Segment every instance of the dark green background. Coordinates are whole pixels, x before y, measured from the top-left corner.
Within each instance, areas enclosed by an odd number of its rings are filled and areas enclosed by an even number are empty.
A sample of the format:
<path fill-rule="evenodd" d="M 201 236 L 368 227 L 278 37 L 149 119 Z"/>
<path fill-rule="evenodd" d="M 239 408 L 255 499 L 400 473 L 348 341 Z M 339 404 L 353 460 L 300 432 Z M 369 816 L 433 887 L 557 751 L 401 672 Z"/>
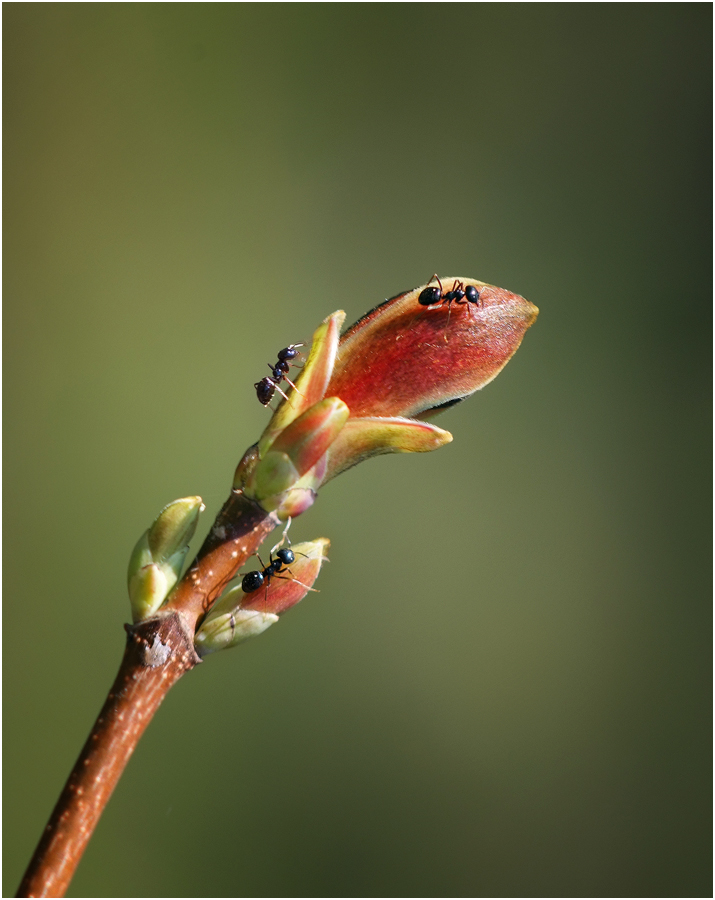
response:
<path fill-rule="evenodd" d="M 708 896 L 710 888 L 710 4 L 364 4 L 18 4 L 4 6 L 5 214 L 5 895 L 12 893 L 118 667 L 129 612 L 124 580 L 128 552 L 161 507 L 177 496 L 200 493 L 207 503 L 203 534 L 227 492 L 236 462 L 267 421 L 251 387 L 282 345 L 304 339 L 336 307 L 353 320 L 380 300 L 440 274 L 476 277 L 523 294 L 542 309 L 518 354 L 494 384 L 438 420 L 456 439 L 435 454 L 374 459 L 334 481 L 292 531 L 294 540 L 326 534 L 334 543 L 320 589 L 262 638 L 209 660 L 174 688 L 140 744 L 91 842 L 71 888 L 72 896 Z"/>

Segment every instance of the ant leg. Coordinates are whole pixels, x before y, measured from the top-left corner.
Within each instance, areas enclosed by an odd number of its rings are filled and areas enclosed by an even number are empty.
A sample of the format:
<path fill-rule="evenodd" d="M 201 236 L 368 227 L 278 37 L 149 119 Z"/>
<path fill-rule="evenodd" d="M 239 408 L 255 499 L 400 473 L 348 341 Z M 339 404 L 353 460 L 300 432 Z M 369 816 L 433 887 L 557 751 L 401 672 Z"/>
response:
<path fill-rule="evenodd" d="M 275 388 L 277 392 L 281 394 L 281 395 L 288 403 L 288 404 L 292 406 L 292 404 L 290 400 L 287 395 L 283 392 L 281 388 L 276 384 Z"/>
<path fill-rule="evenodd" d="M 304 396 L 297 388 L 295 384 L 286 376 L 288 375 L 284 375 L 283 378 L 296 392 L 297 393 L 302 397 Z"/>
<path fill-rule="evenodd" d="M 254 556 L 258 558 L 262 569 L 263 568 L 264 568 L 262 561 L 259 556 L 257 552 L 252 554 L 247 558 L 246 563 L 244 563 L 244 565 Z M 239 567 L 242 568 L 244 567 Z"/>
<path fill-rule="evenodd" d="M 448 317 L 444 336 L 445 342 L 448 342 L 448 338 L 447 334 L 451 313 L 452 300 L 447 301 L 448 307 Z"/>
<path fill-rule="evenodd" d="M 288 537 L 287 533 L 292 521 L 292 517 L 288 517 L 285 528 L 284 529 L 280 541 L 271 549 L 270 554 L 272 558 L 274 552 L 277 550 L 287 541 L 290 547 L 291 542 Z"/>
<path fill-rule="evenodd" d="M 294 577 L 290 569 L 285 570 L 291 572 L 291 578 L 286 578 L 286 576 L 281 575 L 277 574 L 272 577 L 280 578 L 284 580 L 294 581 L 296 583 L 307 589 L 308 591 L 317 592 L 321 592 L 317 589 L 315 589 L 305 584 Z"/>

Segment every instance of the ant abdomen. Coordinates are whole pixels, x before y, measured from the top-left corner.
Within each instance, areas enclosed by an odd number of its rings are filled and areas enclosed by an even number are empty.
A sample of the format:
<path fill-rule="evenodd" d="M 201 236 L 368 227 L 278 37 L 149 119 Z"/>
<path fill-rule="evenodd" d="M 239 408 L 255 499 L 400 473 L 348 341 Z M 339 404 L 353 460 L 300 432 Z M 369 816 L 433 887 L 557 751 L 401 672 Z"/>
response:
<path fill-rule="evenodd" d="M 262 572 L 258 571 L 253 571 L 248 573 L 243 577 L 241 586 L 244 593 L 250 593 L 254 592 L 262 587 L 264 583 L 264 576 Z"/>
<path fill-rule="evenodd" d="M 436 304 L 440 302 L 442 298 L 442 292 L 440 288 L 436 287 L 426 287 L 420 294 L 417 301 L 422 305 L 428 306 Z"/>

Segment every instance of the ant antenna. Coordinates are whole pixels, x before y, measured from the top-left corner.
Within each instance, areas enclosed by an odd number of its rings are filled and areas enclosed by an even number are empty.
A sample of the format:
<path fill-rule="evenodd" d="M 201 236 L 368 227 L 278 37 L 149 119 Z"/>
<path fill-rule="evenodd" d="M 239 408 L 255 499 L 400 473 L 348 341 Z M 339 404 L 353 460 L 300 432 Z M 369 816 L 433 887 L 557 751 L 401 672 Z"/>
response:
<path fill-rule="evenodd" d="M 439 285 L 440 291 L 441 292 L 443 291 L 443 287 L 440 279 L 437 273 L 434 273 L 428 281 L 427 284 L 428 285 L 434 280 L 436 279 Z"/>

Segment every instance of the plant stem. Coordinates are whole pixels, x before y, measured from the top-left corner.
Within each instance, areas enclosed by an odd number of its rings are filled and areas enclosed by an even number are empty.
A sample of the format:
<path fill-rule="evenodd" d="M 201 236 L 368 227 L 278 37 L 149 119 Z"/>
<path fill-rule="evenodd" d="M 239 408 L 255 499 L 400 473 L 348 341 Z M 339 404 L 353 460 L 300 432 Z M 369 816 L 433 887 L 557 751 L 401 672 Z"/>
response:
<path fill-rule="evenodd" d="M 95 827 L 137 743 L 168 691 L 182 675 L 201 662 L 192 645 L 197 623 L 209 610 L 225 586 L 276 525 L 277 520 L 239 491 L 234 490 L 220 512 L 196 558 L 166 603 L 155 617 L 133 626 L 126 625 L 127 643 L 120 669 L 103 707 L 72 771 L 45 829 L 18 891 L 17 897 L 63 897 Z"/>
<path fill-rule="evenodd" d="M 118 674 L 98 717 L 62 792 L 19 889 L 18 897 L 60 897 L 64 895 L 95 826 L 139 739 L 171 686 L 199 661 L 176 613 L 135 627 L 126 626 L 128 634 L 124 656 Z"/>

